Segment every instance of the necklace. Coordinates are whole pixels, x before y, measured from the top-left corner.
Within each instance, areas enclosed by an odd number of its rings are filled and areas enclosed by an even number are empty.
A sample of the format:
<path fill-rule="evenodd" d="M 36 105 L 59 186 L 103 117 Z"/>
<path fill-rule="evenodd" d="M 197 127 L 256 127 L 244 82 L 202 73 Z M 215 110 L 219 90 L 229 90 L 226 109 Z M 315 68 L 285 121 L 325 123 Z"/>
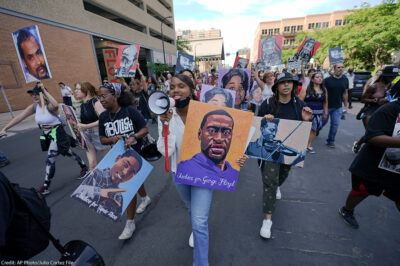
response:
<path fill-rule="evenodd" d="M 114 114 L 112 118 L 111 115 L 110 110 L 108 114 L 109 116 L 109 120 L 110 118 L 111 122 L 114 122 L 116 116 L 119 112 L 121 109 L 121 107 L 119 107 L 119 108 L 115 114 Z"/>

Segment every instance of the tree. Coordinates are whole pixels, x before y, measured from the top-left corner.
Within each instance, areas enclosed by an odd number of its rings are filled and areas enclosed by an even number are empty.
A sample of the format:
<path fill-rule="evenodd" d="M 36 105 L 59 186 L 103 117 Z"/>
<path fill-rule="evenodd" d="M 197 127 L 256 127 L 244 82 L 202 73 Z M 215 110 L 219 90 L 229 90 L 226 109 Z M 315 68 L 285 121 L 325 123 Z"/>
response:
<path fill-rule="evenodd" d="M 153 70 L 156 75 L 157 76 L 161 75 L 163 73 L 168 70 L 169 70 L 169 68 L 167 64 L 160 64 L 158 63 L 148 62 L 147 65 L 149 68 Z"/>
<path fill-rule="evenodd" d="M 179 39 L 181 40 L 176 40 L 177 50 L 183 52 L 187 53 L 192 50 L 191 46 L 189 45 L 189 41 L 187 40 Z"/>

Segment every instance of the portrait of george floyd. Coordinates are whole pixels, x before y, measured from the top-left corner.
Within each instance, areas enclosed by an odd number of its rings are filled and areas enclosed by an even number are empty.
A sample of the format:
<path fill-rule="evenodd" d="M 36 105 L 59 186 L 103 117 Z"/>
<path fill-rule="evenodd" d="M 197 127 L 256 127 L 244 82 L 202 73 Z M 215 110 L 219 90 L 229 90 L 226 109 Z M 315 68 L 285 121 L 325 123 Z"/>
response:
<path fill-rule="evenodd" d="M 88 151 L 87 143 L 86 140 L 85 135 L 79 130 L 77 125 L 78 123 L 77 117 L 75 112 L 73 108 L 70 106 L 63 104 L 61 104 L 64 115 L 66 122 L 67 120 L 68 126 L 74 139 L 79 143 L 79 147 L 87 151 Z"/>
<path fill-rule="evenodd" d="M 191 55 L 180 51 L 178 51 L 177 60 L 175 71 L 175 75 L 185 69 L 193 70 L 195 62 L 194 61 L 194 56 Z"/>
<path fill-rule="evenodd" d="M 137 152 L 130 148 L 125 150 L 123 140 L 119 140 L 100 162 L 93 171 L 88 174 L 80 186 L 72 193 L 71 197 L 74 198 L 99 214 L 107 217 L 114 221 L 118 221 L 125 211 L 127 207 L 140 187 L 146 179 L 154 167 L 141 157 Z"/>
<path fill-rule="evenodd" d="M 227 107 L 234 108 L 235 99 L 236 93 L 234 90 L 229 90 L 212 86 L 210 85 L 203 84 L 202 89 L 200 95 L 200 101 L 203 102 L 223 107 Z"/>
<path fill-rule="evenodd" d="M 245 154 L 252 158 L 260 159 L 278 163 L 303 167 L 311 126 L 311 122 L 281 119 L 276 118 L 269 122 L 263 117 L 253 117 L 253 127 L 255 128 L 255 132 L 247 146 Z"/>
<path fill-rule="evenodd" d="M 190 101 L 189 108 L 180 153 L 177 170 L 175 177 L 175 182 L 190 185 L 228 191 L 234 191 L 236 185 L 240 167 L 235 161 L 244 154 L 245 147 L 252 121 L 253 113 L 194 101 Z"/>
<path fill-rule="evenodd" d="M 25 79 L 26 83 L 36 82 L 40 80 L 52 78 L 51 74 L 45 53 L 43 44 L 40 36 L 38 27 L 35 25 L 24 28 L 12 33 L 13 40 L 15 45 L 19 61 L 24 74 Z"/>
<path fill-rule="evenodd" d="M 138 45 L 119 45 L 118 48 L 118 53 L 116 62 L 115 73 L 115 77 L 135 77 L 137 65 L 137 61 L 139 57 L 140 46 Z"/>

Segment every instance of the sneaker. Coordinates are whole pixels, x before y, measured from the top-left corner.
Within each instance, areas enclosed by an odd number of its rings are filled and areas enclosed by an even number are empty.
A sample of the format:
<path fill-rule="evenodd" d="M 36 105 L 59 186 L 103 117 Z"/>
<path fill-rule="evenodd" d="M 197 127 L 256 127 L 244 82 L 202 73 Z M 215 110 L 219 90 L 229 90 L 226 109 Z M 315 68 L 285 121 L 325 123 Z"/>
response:
<path fill-rule="evenodd" d="M 281 199 L 282 195 L 281 194 L 280 188 L 278 185 L 276 195 L 276 199 Z"/>
<path fill-rule="evenodd" d="M 309 146 L 311 147 L 307 147 L 307 151 L 312 154 L 316 153 L 315 152 L 313 148 L 314 147 Z"/>
<path fill-rule="evenodd" d="M 189 239 L 189 246 L 192 248 L 194 248 L 194 241 L 193 232 L 192 232 Z"/>
<path fill-rule="evenodd" d="M 77 179 L 77 180 L 81 180 L 85 178 L 87 173 L 89 172 L 89 170 L 86 166 L 82 168 L 81 167 L 80 175 Z"/>
<path fill-rule="evenodd" d="M 358 143 L 356 140 L 353 144 L 352 149 L 353 153 L 358 153 L 361 147 L 362 146 L 358 145 Z"/>
<path fill-rule="evenodd" d="M 38 192 L 42 194 L 42 195 L 46 195 L 50 194 L 50 191 L 47 187 L 47 186 L 42 185 L 38 190 Z"/>
<path fill-rule="evenodd" d="M 343 207 L 339 209 L 339 213 L 347 224 L 348 224 L 354 228 L 359 228 L 359 225 L 357 221 L 354 216 L 354 211 L 349 211 L 344 208 L 346 207 Z"/>
<path fill-rule="evenodd" d="M 271 236 L 271 231 L 272 221 L 270 220 L 265 220 L 264 218 L 263 223 L 263 224 L 260 231 L 260 236 L 264 238 L 269 239 Z"/>
<path fill-rule="evenodd" d="M 138 207 L 136 211 L 136 213 L 138 213 L 139 214 L 144 212 L 146 208 L 151 202 L 151 201 L 150 197 L 147 196 L 143 198 L 142 197 L 141 202 Z"/>
<path fill-rule="evenodd" d="M 119 237 L 119 240 L 125 240 L 131 238 L 135 230 L 135 224 L 134 220 L 127 220 L 126 223 L 125 227 L 123 231 Z"/>
<path fill-rule="evenodd" d="M 326 143 L 326 145 L 330 148 L 335 148 L 335 144 L 333 143 Z"/>

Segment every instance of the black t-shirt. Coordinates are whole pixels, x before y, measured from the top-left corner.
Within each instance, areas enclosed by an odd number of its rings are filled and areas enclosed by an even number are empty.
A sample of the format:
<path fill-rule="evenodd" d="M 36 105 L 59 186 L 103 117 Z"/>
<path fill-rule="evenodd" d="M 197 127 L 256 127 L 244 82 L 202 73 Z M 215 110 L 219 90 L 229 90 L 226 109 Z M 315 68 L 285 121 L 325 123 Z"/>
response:
<path fill-rule="evenodd" d="M 99 119 L 97 114 L 94 108 L 95 103 L 97 102 L 97 98 L 93 98 L 91 99 L 85 103 L 82 103 L 81 106 L 80 118 L 82 124 L 89 124 L 98 120 Z"/>
<path fill-rule="evenodd" d="M 112 114 L 107 110 L 100 114 L 99 121 L 99 136 L 111 137 L 115 136 L 128 134 L 137 132 L 141 129 L 147 125 L 142 115 L 132 106 L 128 106 L 126 107 L 122 107 L 116 114 Z M 144 140 L 140 139 L 137 139 L 137 143 L 132 146 L 136 151 L 140 151 L 141 146 Z"/>
<path fill-rule="evenodd" d="M 344 91 L 349 88 L 349 82 L 347 78 L 343 75 L 342 74 L 341 78 L 336 78 L 332 76 L 329 77 L 324 80 L 324 86 L 326 87 L 328 95 L 328 108 L 338 108 L 342 107 L 343 95 Z"/>
<path fill-rule="evenodd" d="M 149 119 L 150 117 L 150 112 L 148 106 L 148 95 L 143 91 L 139 92 L 141 93 L 136 93 L 132 91 L 137 108 L 141 113 L 145 119 Z"/>
<path fill-rule="evenodd" d="M 258 116 L 263 116 L 267 114 L 272 114 L 276 118 L 292 120 L 302 120 L 302 110 L 306 105 L 304 102 L 298 99 L 294 99 L 292 98 L 289 103 L 284 104 L 279 102 L 279 107 L 275 106 L 272 102 L 273 100 L 274 99 L 270 98 L 264 101 L 261 106 L 259 111 Z"/>
<path fill-rule="evenodd" d="M 367 142 L 360 151 L 357 156 L 353 161 L 349 169 L 353 174 L 360 177 L 360 178 L 399 188 L 400 188 L 400 175 L 378 168 L 378 166 L 385 151 L 385 148 L 379 147 Z M 366 142 L 367 141 L 374 137 L 383 135 L 392 136 L 396 120 L 400 111 L 400 102 L 393 102 L 392 103 L 388 103 L 379 108 L 372 116 L 369 120 L 365 135 Z"/>

